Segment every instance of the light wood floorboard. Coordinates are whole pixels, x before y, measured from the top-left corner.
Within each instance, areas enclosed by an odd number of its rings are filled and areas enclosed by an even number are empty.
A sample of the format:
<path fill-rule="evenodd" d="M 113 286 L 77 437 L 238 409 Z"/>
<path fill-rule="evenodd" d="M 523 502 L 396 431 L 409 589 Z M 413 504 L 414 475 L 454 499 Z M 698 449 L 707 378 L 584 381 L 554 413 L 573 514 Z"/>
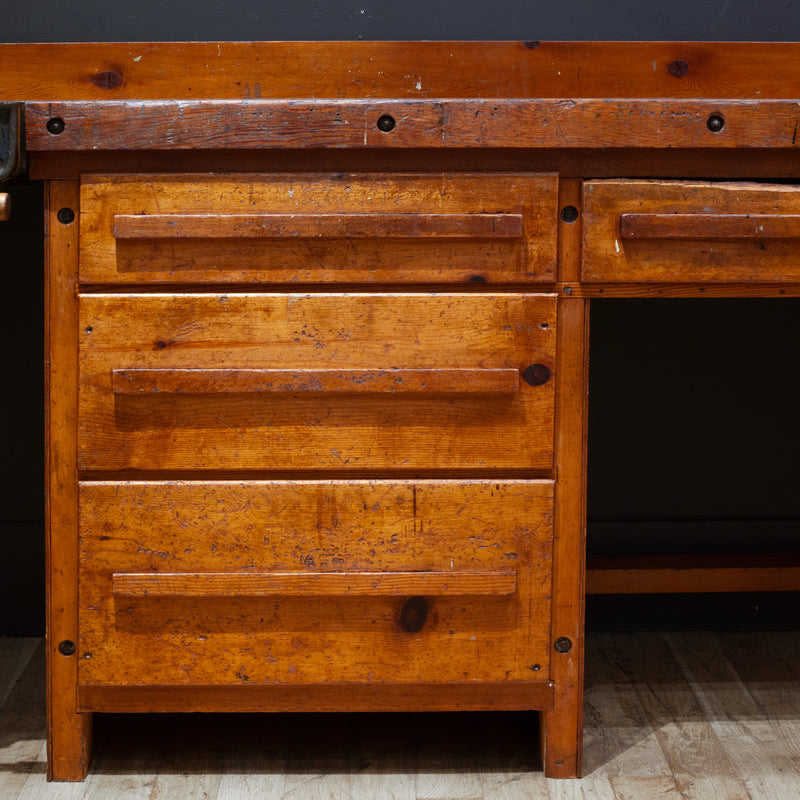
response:
<path fill-rule="evenodd" d="M 99 715 L 96 722 L 96 753 L 88 779 L 83 784 L 47 784 L 45 779 L 44 648 L 38 639 L 0 639 L 0 799 L 5 800 L 402 800 L 756 800 L 787 800 L 800 797 L 800 633 L 690 633 L 591 634 L 588 639 L 585 720 L 585 778 L 578 780 L 546 780 L 539 771 L 535 714 L 141 715 Z"/>

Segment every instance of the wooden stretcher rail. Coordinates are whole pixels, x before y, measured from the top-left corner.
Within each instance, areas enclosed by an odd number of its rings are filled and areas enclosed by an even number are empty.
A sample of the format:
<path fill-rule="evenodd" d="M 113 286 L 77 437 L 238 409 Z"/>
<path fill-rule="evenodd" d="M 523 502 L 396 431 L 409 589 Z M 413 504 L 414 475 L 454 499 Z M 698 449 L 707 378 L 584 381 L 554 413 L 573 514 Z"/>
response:
<path fill-rule="evenodd" d="M 117 101 L 28 103 L 26 107 L 27 146 L 31 151 L 90 150 L 146 150 L 302 148 L 566 148 L 653 148 L 669 142 L 673 147 L 713 149 L 742 148 L 797 148 L 798 102 L 785 100 L 661 99 L 652 100 L 596 99 L 445 99 L 435 100 L 269 100 Z"/>

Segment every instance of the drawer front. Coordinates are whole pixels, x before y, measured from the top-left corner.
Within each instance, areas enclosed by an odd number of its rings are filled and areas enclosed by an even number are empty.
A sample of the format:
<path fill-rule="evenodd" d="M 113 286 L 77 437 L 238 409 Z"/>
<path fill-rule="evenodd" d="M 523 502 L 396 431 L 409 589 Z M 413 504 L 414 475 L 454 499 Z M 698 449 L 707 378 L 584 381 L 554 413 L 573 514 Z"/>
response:
<path fill-rule="evenodd" d="M 557 177 L 551 174 L 457 175 L 238 175 L 176 175 L 84 176 L 81 189 L 81 283 L 244 283 L 391 282 L 414 283 L 555 281 Z"/>
<path fill-rule="evenodd" d="M 552 468 L 556 307 L 555 295 L 358 294 L 276 295 L 263 294 L 105 295 L 85 295 L 80 299 L 78 461 L 80 470 L 246 470 L 491 469 L 548 469 Z"/>
<path fill-rule="evenodd" d="M 590 282 L 689 282 L 798 281 L 800 275 L 800 187 L 739 183 L 717 183 L 609 180 L 586 182 L 583 192 L 583 233 L 582 280 Z"/>
<path fill-rule="evenodd" d="M 337 681 L 379 683 L 548 680 L 553 488 L 551 481 L 413 481 L 187 482 L 83 482 L 80 487 L 79 682 L 84 685 L 248 685 Z"/>

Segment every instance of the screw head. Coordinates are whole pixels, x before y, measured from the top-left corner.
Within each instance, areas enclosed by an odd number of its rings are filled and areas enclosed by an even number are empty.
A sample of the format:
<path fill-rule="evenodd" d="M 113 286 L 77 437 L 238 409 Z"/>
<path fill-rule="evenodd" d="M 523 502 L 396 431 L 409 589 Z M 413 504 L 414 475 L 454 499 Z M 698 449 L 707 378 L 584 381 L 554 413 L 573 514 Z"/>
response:
<path fill-rule="evenodd" d="M 55 117 L 48 120 L 46 124 L 46 130 L 53 135 L 59 135 L 64 131 L 65 127 L 65 123 L 63 119 L 59 117 Z"/>
<path fill-rule="evenodd" d="M 682 77 L 688 73 L 689 69 L 689 65 L 687 61 L 683 59 L 676 59 L 668 65 L 668 72 L 675 77 Z"/>
<path fill-rule="evenodd" d="M 395 127 L 396 123 L 395 119 L 390 115 L 386 114 L 379 117 L 377 124 L 378 129 L 384 132 L 390 132 Z"/>
<path fill-rule="evenodd" d="M 60 208 L 57 214 L 57 218 L 60 223 L 64 225 L 71 224 L 75 219 L 75 214 L 74 210 L 68 207 Z"/>
<path fill-rule="evenodd" d="M 61 654 L 65 656 L 71 656 L 75 654 L 76 650 L 76 646 L 74 642 L 70 640 L 63 640 L 58 644 L 58 649 Z"/>
<path fill-rule="evenodd" d="M 572 647 L 572 643 L 570 639 L 566 637 L 560 637 L 554 641 L 554 648 L 558 654 L 565 654 L 570 651 Z"/>
<path fill-rule="evenodd" d="M 578 219 L 579 213 L 578 209 L 575 206 L 569 205 L 562 207 L 560 214 L 562 221 L 569 223 L 574 223 Z"/>
<path fill-rule="evenodd" d="M 708 118 L 707 123 L 707 127 L 711 132 L 716 133 L 720 132 L 724 128 L 725 124 L 725 120 L 721 115 L 717 114 L 713 114 Z"/>

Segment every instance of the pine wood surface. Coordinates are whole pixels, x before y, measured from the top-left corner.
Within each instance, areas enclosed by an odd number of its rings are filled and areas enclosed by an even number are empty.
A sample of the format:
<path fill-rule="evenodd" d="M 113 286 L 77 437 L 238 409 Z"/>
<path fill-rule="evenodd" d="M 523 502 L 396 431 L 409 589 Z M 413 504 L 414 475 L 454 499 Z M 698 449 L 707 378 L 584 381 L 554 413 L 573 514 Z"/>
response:
<path fill-rule="evenodd" d="M 43 648 L 30 640 L 0 640 L 0 661 L 27 665 L 6 675 L 0 693 L 7 698 L 0 717 L 0 795 L 6 800 L 150 800 L 187 797 L 217 800 L 316 797 L 422 800 L 453 798 L 464 800 L 617 800 L 658 796 L 664 800 L 783 800 L 800 794 L 797 754 L 800 746 L 800 634 L 795 632 L 590 634 L 587 645 L 586 777 L 578 780 L 548 780 L 542 774 L 530 740 L 536 736 L 528 713 L 271 715 L 146 715 L 98 717 L 97 761 L 84 784 L 45 784 Z"/>
<path fill-rule="evenodd" d="M 745 42 L 562 42 L 518 41 L 496 42 L 347 42 L 211 42 L 28 44 L 0 44 L 0 100 L 33 100 L 171 98 L 397 97 L 594 97 L 607 95 L 624 98 L 683 97 L 796 98 L 800 44 Z"/>
<path fill-rule="evenodd" d="M 585 182 L 583 189 L 583 242 L 581 279 L 589 282 L 684 283 L 770 281 L 796 284 L 800 271 L 797 243 L 800 232 L 800 194 L 795 186 L 767 184 L 614 180 Z"/>
<path fill-rule="evenodd" d="M 458 392 L 340 393 L 278 392 L 231 394 L 114 394 L 112 372 L 119 369 L 329 369 L 345 365 L 379 374 L 382 369 L 518 369 L 523 376 L 530 365 L 538 363 L 555 374 L 556 299 L 554 295 L 410 293 L 364 294 L 175 294 L 88 294 L 80 299 L 80 364 L 78 462 L 80 470 L 137 469 L 406 469 L 549 469 L 552 465 L 554 376 L 537 386 L 521 379 L 514 394 L 474 393 L 465 382 Z"/>
<path fill-rule="evenodd" d="M 553 281 L 555 277 L 555 233 L 553 222 L 557 215 L 557 176 L 524 173 L 501 176 L 466 174 L 283 174 L 277 175 L 114 175 L 86 176 L 81 183 L 82 283 L 311 283 L 326 282 L 349 283 L 390 282 L 416 283 Z"/>
<path fill-rule="evenodd" d="M 79 683 L 89 685 L 251 685 L 309 683 L 396 683 L 465 681 L 465 696 L 472 681 L 549 681 L 552 523 L 552 481 L 405 481 L 105 483 L 81 483 L 81 543 Z M 404 627 L 404 602 L 422 594 L 428 607 L 418 626 Z M 198 582 L 210 589 L 207 597 L 196 597 Z M 247 581 L 258 583 L 271 590 L 248 589 Z M 223 580 L 226 592 L 207 586 Z"/>
<path fill-rule="evenodd" d="M 461 148 L 652 148 L 662 146 L 666 138 L 675 146 L 716 150 L 735 148 L 768 148 L 794 150 L 797 139 L 796 100 L 658 99 L 619 100 L 613 95 L 595 99 L 478 99 L 402 100 L 210 100 L 84 101 L 26 103 L 26 145 L 32 151 L 239 149 L 346 148 L 350 149 Z M 60 132 L 52 133 L 47 127 L 54 118 L 64 124 Z M 711 118 L 725 119 L 720 130 L 710 130 Z M 384 131 L 379 120 L 390 118 L 392 127 Z"/>

